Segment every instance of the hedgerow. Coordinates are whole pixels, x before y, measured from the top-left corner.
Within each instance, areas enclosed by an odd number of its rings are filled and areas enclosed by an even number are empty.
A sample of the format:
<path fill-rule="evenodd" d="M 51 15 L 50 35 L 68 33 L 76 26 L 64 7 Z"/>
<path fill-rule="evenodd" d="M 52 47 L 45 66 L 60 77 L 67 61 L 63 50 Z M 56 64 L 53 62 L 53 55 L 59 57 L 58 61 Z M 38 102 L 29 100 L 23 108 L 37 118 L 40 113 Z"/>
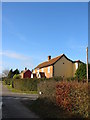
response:
<path fill-rule="evenodd" d="M 53 79 L 53 81 L 59 81 L 60 80 L 61 82 L 62 78 L 61 77 L 47 78 L 38 78 L 40 79 L 34 78 L 26 78 L 22 79 L 18 78 L 21 76 L 14 75 L 16 76 L 13 78 L 5 78 L 4 81 L 7 85 L 12 85 L 13 88 L 23 91 L 37 91 L 37 87 L 38 83 L 40 83 L 42 81 L 49 81 Z"/>
<path fill-rule="evenodd" d="M 44 99 L 52 102 L 60 107 L 61 107 L 66 110 L 73 114 L 75 114 L 79 116 L 86 117 L 84 118 L 88 117 L 88 104 L 89 106 L 88 99 L 88 85 L 87 83 L 77 82 L 76 81 L 70 82 L 60 80 L 60 83 L 59 81 L 54 79 L 55 78 L 46 79 L 42 78 L 44 79 L 35 79 L 37 78 L 33 79 L 7 79 L 7 78 L 4 80 L 6 84 L 14 86 L 13 87 L 13 88 L 23 91 L 38 91 L 39 95 L 39 96 L 42 100 L 44 97 Z"/>
<path fill-rule="evenodd" d="M 58 84 L 57 82 L 56 89 L 56 102 L 58 106 L 62 107 L 62 108 L 67 110 L 73 114 L 75 114 L 79 116 L 86 117 L 88 117 L 88 85 L 87 83 L 83 83 L 79 82 L 81 83 L 75 82 L 59 82 Z"/>
<path fill-rule="evenodd" d="M 56 81 L 54 81 L 53 79 L 48 81 L 43 81 L 38 84 L 38 88 L 39 98 L 47 100 L 46 102 L 50 101 L 55 104 L 56 102 L 56 95 L 55 97 L 56 93 Z"/>

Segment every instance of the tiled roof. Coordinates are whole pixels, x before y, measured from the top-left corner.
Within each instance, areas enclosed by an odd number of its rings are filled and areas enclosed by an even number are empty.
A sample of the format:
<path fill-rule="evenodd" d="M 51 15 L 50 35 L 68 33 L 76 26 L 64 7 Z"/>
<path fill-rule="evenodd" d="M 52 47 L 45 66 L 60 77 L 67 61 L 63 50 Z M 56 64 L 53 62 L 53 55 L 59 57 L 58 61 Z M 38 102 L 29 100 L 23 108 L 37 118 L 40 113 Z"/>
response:
<path fill-rule="evenodd" d="M 71 60 L 66 57 L 64 54 L 61 54 L 61 55 L 49 60 L 49 61 L 44 62 L 38 65 L 35 69 L 40 68 L 46 67 L 54 64 L 60 59 L 64 56 L 65 57 L 67 58 L 65 59 L 67 59 L 72 62 L 75 62 Z"/>
<path fill-rule="evenodd" d="M 20 73 L 23 74 L 28 71 L 32 72 L 29 70 L 30 69 L 26 70 L 24 70 L 24 71 Z"/>
<path fill-rule="evenodd" d="M 77 60 L 73 62 L 78 62 L 82 63 L 82 61 L 78 60 Z"/>

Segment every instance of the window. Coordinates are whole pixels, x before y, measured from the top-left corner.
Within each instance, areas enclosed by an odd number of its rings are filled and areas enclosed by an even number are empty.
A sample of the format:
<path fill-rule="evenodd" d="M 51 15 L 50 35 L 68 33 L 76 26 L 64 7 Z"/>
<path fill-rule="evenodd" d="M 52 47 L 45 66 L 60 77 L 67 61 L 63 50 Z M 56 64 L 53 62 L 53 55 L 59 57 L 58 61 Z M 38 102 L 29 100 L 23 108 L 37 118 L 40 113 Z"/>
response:
<path fill-rule="evenodd" d="M 42 72 L 44 72 L 44 69 L 42 67 Z"/>
<path fill-rule="evenodd" d="M 50 67 L 48 67 L 48 73 L 50 73 Z"/>
<path fill-rule="evenodd" d="M 76 69 L 78 69 L 78 63 L 75 63 Z"/>
<path fill-rule="evenodd" d="M 39 69 L 37 69 L 37 73 L 39 74 Z"/>
<path fill-rule="evenodd" d="M 33 74 L 31 74 L 31 78 L 33 78 Z"/>
<path fill-rule="evenodd" d="M 33 70 L 33 73 L 35 73 L 35 70 Z"/>

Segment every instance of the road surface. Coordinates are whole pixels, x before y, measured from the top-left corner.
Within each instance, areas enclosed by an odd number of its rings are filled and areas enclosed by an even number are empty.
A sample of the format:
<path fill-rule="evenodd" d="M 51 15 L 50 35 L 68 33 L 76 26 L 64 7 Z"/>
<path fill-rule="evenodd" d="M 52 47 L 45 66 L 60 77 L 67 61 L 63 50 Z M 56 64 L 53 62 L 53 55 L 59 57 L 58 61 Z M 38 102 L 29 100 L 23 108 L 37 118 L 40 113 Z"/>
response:
<path fill-rule="evenodd" d="M 27 108 L 22 104 L 24 103 L 21 103 L 21 100 L 26 100 L 27 99 L 34 100 L 38 98 L 38 95 L 25 94 L 19 93 L 13 93 L 9 90 L 7 88 L 4 84 L 2 87 L 2 103 L 3 101 L 2 110 L 2 118 L 39 118 L 36 114 L 32 112 Z"/>

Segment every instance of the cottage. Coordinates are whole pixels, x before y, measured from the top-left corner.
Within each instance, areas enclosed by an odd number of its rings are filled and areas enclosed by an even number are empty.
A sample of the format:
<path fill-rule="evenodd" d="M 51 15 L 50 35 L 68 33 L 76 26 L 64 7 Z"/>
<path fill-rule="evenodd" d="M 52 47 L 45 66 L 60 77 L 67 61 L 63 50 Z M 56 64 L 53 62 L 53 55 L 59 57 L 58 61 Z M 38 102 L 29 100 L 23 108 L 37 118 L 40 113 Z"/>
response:
<path fill-rule="evenodd" d="M 31 78 L 31 76 L 32 72 L 28 69 L 28 71 L 26 67 L 25 69 L 22 73 L 21 71 L 20 77 L 21 75 L 21 78 Z"/>
<path fill-rule="evenodd" d="M 51 60 L 51 56 L 48 56 L 48 61 L 46 61 L 40 64 L 33 70 L 33 74 L 36 74 L 39 79 L 40 76 L 39 75 L 41 72 L 44 73 L 46 78 L 55 77 L 60 76 L 66 78 L 70 77 L 74 77 L 75 75 L 75 73 L 77 69 L 82 62 L 80 60 L 74 61 L 73 61 L 68 58 L 63 54 L 61 55 L 56 57 L 52 59 Z"/>

